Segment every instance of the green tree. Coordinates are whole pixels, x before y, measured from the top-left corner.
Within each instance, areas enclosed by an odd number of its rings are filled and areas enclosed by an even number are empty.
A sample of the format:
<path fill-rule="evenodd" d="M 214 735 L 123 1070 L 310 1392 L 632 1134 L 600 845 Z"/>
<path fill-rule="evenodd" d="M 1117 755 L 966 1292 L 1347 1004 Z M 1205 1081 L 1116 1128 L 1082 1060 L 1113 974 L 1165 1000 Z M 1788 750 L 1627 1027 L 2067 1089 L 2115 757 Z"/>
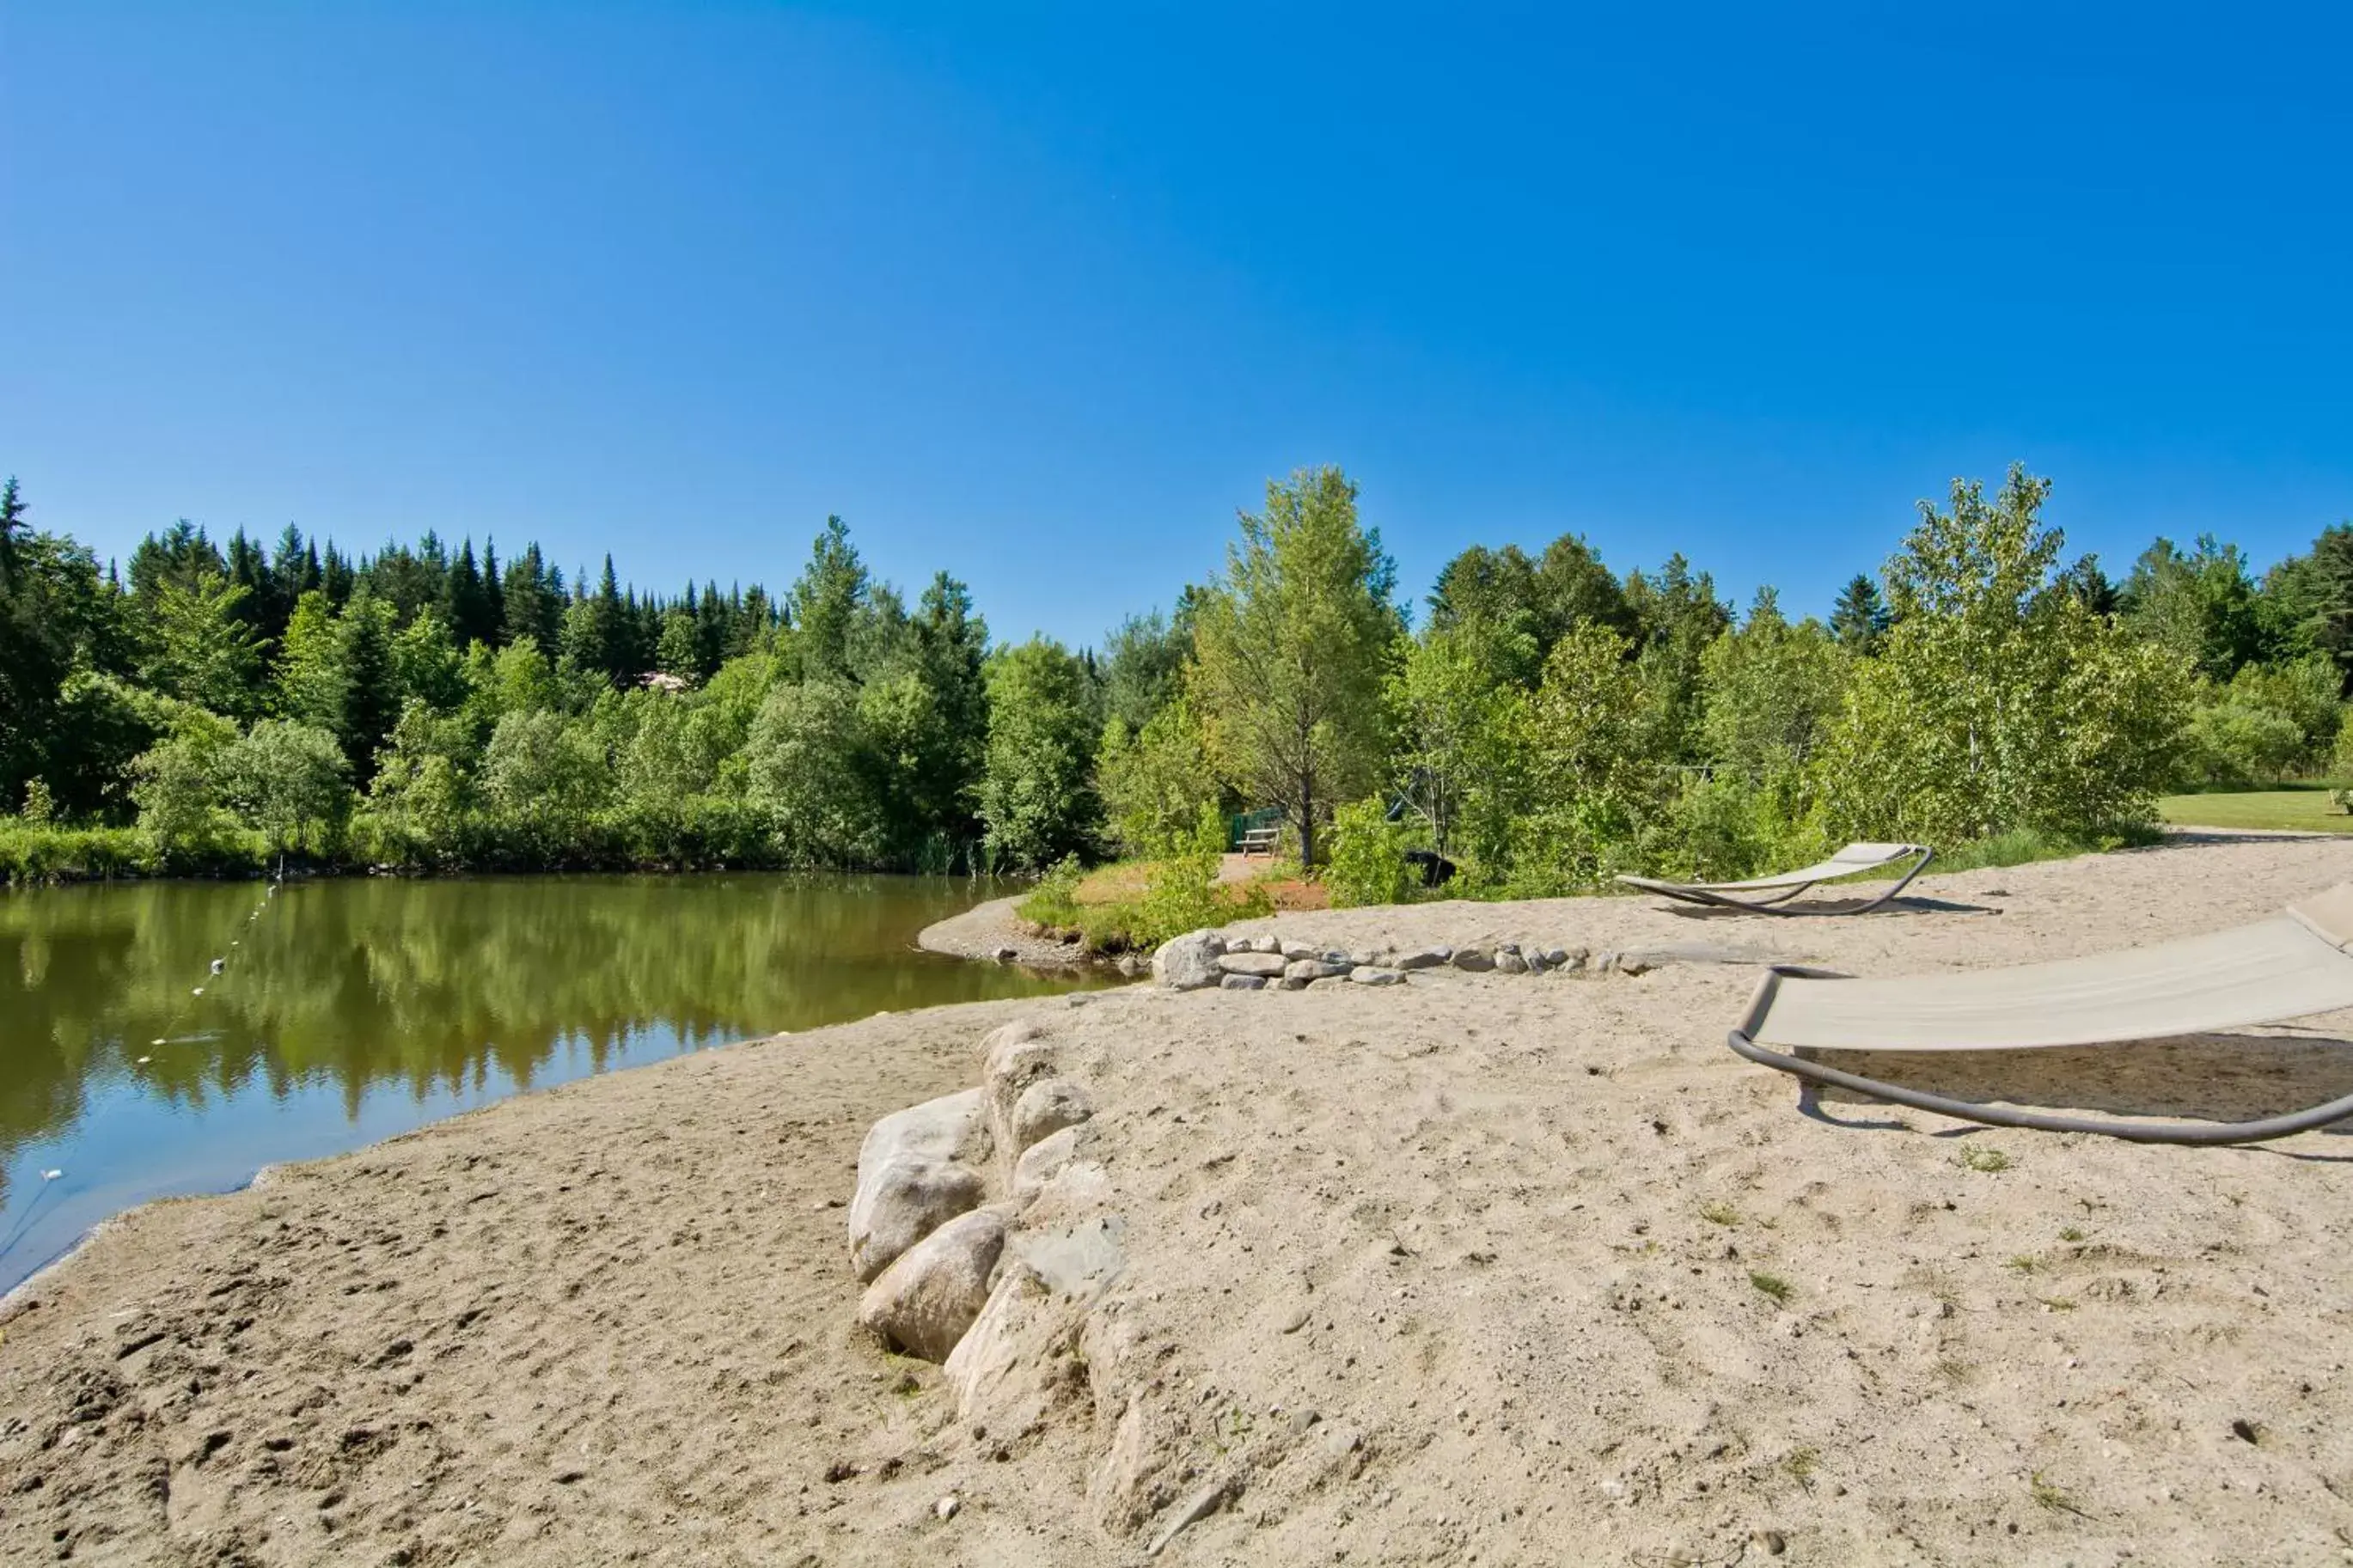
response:
<path fill-rule="evenodd" d="M 1102 816 L 1091 776 L 1096 729 L 1085 668 L 1065 647 L 1050 639 L 1037 637 L 995 654 L 987 665 L 989 722 L 986 768 L 979 785 L 980 810 L 993 862 L 1027 870 L 1043 870 L 1068 855 L 1088 851 L 1094 842 Z"/>
<path fill-rule="evenodd" d="M 1115 715 L 1106 721 L 1096 763 L 1096 787 L 1111 834 L 1126 853 L 1161 859 L 1180 854 L 1206 812 L 1215 810 L 1220 791 L 1200 725 L 1182 688 L 1138 731 L 1131 732 L 1124 720 Z"/>
<path fill-rule="evenodd" d="M 789 865 L 850 866 L 873 863 L 883 835 L 862 765 L 865 740 L 856 692 L 841 681 L 821 680 L 782 684 L 771 689 L 753 724 L 745 747 L 747 800 L 766 823 L 777 854 Z"/>
<path fill-rule="evenodd" d="M 497 826 L 519 849 L 553 858 L 593 843 L 596 817 L 611 795 L 611 772 L 607 756 L 585 726 L 549 710 L 512 713 L 500 720 L 484 753 L 478 786 Z"/>
<path fill-rule="evenodd" d="M 1802 763 L 1841 706 L 1848 657 L 1826 629 L 1811 619 L 1794 626 L 1780 616 L 1773 592 L 1762 589 L 1744 626 L 1722 633 L 1702 656 L 1702 680 L 1704 705 L 1702 730 L 1708 761 L 1754 777 L 1775 766 Z"/>
<path fill-rule="evenodd" d="M 1336 468 L 1324 466 L 1269 484 L 1263 516 L 1240 515 L 1241 542 L 1230 549 L 1224 577 L 1197 613 L 1195 660 L 1187 678 L 1222 772 L 1252 800 L 1280 807 L 1298 836 L 1303 863 L 1314 865 L 1321 823 L 1335 801 L 1361 797 L 1377 779 L 1384 755 L 1382 694 L 1389 652 L 1402 625 L 1392 602 L 1395 571 L 1375 531 L 1358 525 L 1356 486 Z"/>
<path fill-rule="evenodd" d="M 342 636 L 333 610 L 323 591 L 314 589 L 301 595 L 293 606 L 280 649 L 276 671 L 276 710 L 282 716 L 340 733 L 350 684 Z"/>
<path fill-rule="evenodd" d="M 1397 743 L 1395 767 L 1399 792 L 1429 825 L 1434 847 L 1440 855 L 1468 855 L 1477 868 L 1499 869 L 1506 854 L 1511 822 L 1525 808 L 1530 699 L 1509 676 L 1526 658 L 1527 633 L 1506 633 L 1482 617 L 1430 628 L 1420 639 L 1404 639 L 1386 693 Z"/>
<path fill-rule="evenodd" d="M 1876 652 L 1890 626 L 1892 618 L 1875 582 L 1869 574 L 1858 574 L 1845 585 L 1833 607 L 1830 626 L 1838 644 L 1854 653 L 1868 656 Z"/>
<path fill-rule="evenodd" d="M 392 643 L 393 684 L 402 702 L 413 698 L 423 700 L 438 712 L 454 711 L 468 695 L 464 661 L 448 626 L 437 610 L 428 607 L 420 611 L 409 625 L 395 635 Z"/>
<path fill-rule="evenodd" d="M 369 789 L 365 824 L 373 832 L 371 853 L 397 864 L 428 866 L 465 858 L 471 850 L 470 825 L 472 743 L 466 719 L 438 714 L 420 700 L 409 699 L 378 755 L 378 769 Z"/>
<path fill-rule="evenodd" d="M 221 759 L 237 739 L 235 727 L 218 715 L 190 704 L 176 710 L 174 731 L 133 761 L 132 796 L 139 810 L 139 829 L 167 864 L 216 848 L 230 825 L 222 808 L 218 774 Z"/>
<path fill-rule="evenodd" d="M 868 602 L 871 585 L 868 574 L 841 519 L 833 515 L 813 542 L 810 560 L 788 594 L 794 668 L 800 679 L 843 679 L 850 674 L 850 647 L 855 624 Z"/>
<path fill-rule="evenodd" d="M 1572 628 L 1552 649 L 1529 715 L 1527 756 L 1530 809 L 1513 824 L 1512 885 L 1524 893 L 1542 895 L 1598 884 L 1633 859 L 1645 808 L 1657 797 L 1661 783 L 1655 756 L 1647 749 L 1657 726 L 1644 710 L 1646 694 L 1641 674 L 1626 658 L 1626 640 L 1596 622 Z"/>
<path fill-rule="evenodd" d="M 263 651 L 257 636 L 241 613 L 248 591 L 220 575 L 199 575 L 190 584 L 168 577 L 160 580 L 153 595 L 149 652 L 141 673 L 147 683 L 167 694 L 227 716 L 239 717 L 251 710 Z"/>
<path fill-rule="evenodd" d="M 1142 731 L 1180 692 L 1184 666 L 1193 645 L 1189 628 L 1181 631 L 1156 609 L 1143 616 L 1130 616 L 1106 637 L 1103 673 L 1104 702 L 1108 716 L 1124 723 L 1130 733 Z"/>
<path fill-rule="evenodd" d="M 274 851 L 322 843 L 324 831 L 338 826 L 349 807 L 348 764 L 336 738 L 325 730 L 290 721 L 259 721 L 241 738 L 220 752 L 213 776 L 224 802 L 248 826 L 263 832 Z"/>
<path fill-rule="evenodd" d="M 2139 558 L 2116 600 L 2126 622 L 2136 635 L 2173 651 L 2210 680 L 2227 681 L 2242 666 L 2267 653 L 2255 591 L 2239 549 L 2200 534 L 2189 553 L 2181 552 L 2170 541 L 2159 537 Z"/>
<path fill-rule="evenodd" d="M 2016 467 L 1990 501 L 1978 481 L 1955 481 L 1948 510 L 1923 502 L 1920 521 L 1887 569 L 1890 595 L 1898 618 L 1879 658 L 1857 664 L 1844 707 L 1819 753 L 1814 780 L 1832 833 L 1952 845 L 2018 827 L 2082 837 L 2147 821 L 2156 791 L 2174 773 L 2189 708 L 2190 675 L 2181 656 L 2094 614 L 2075 594 L 2049 591 L 2063 540 L 2039 519 L 2050 485 Z"/>

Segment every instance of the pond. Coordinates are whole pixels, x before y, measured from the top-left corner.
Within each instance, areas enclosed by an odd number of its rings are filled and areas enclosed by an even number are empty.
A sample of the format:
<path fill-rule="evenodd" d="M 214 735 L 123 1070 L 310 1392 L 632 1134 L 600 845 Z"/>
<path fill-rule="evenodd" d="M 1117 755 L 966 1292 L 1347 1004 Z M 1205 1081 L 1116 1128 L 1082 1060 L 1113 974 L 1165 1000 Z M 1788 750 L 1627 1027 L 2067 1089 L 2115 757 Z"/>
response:
<path fill-rule="evenodd" d="M 347 879 L 290 883 L 272 896 L 262 883 L 132 883 L 0 893 L 0 1291 L 60 1255 L 96 1222 L 152 1197 L 235 1189 L 263 1165 L 354 1148 L 519 1091 L 748 1037 L 944 1003 L 1041 994 L 1094 984 L 926 954 L 912 946 L 921 928 L 1003 890 L 982 883 L 932 879 L 714 875 L 406 880 Z"/>

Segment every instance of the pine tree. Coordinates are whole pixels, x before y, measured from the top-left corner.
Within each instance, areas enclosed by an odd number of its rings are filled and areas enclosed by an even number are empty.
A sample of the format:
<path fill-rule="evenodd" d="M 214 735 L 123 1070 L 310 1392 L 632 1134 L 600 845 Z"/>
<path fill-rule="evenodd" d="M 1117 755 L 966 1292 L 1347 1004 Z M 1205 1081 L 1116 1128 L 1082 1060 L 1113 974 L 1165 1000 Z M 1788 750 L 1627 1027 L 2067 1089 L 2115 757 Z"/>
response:
<path fill-rule="evenodd" d="M 470 538 L 446 575 L 442 616 L 456 645 L 461 649 L 476 641 L 489 641 L 495 625 L 490 618 L 490 604 Z"/>
<path fill-rule="evenodd" d="M 1873 579 L 1866 574 L 1857 574 L 1840 594 L 1831 618 L 1831 628 L 1840 644 L 1860 654 L 1875 654 L 1892 622 L 1892 616 Z"/>

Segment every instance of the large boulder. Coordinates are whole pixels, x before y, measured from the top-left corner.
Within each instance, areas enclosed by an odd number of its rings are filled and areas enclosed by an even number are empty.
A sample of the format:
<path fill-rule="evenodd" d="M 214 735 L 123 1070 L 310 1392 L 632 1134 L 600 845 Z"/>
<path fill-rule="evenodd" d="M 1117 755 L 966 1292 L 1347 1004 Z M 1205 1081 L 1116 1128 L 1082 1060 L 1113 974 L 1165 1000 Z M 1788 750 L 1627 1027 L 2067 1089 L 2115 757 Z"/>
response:
<path fill-rule="evenodd" d="M 1094 1115 L 1092 1102 L 1081 1086 L 1067 1079 L 1050 1079 L 1033 1084 L 1018 1099 L 1008 1120 L 1007 1158 L 1016 1163 L 1032 1146 L 1051 1134 L 1089 1121 Z"/>
<path fill-rule="evenodd" d="M 982 1310 L 989 1297 L 989 1279 L 1002 1252 L 1007 1236 L 1003 1220 L 989 1210 L 976 1210 L 950 1221 L 895 1260 L 867 1289 L 859 1306 L 859 1321 L 899 1351 L 936 1363 L 946 1361 Z"/>
<path fill-rule="evenodd" d="M 871 1280 L 902 1253 L 947 1220 L 977 1205 L 982 1196 L 982 1177 L 965 1161 L 984 1157 L 988 1134 L 985 1093 L 978 1089 L 940 1098 L 882 1118 L 870 1131 L 860 1147 L 856 1190 L 848 1215 L 852 1267 L 861 1282 Z"/>
<path fill-rule="evenodd" d="M 1152 962 L 1155 979 L 1163 985 L 1176 990 L 1194 990 L 1217 984 L 1221 973 L 1217 960 L 1227 951 L 1225 938 L 1215 931 L 1203 929 L 1169 940 L 1155 952 Z"/>
<path fill-rule="evenodd" d="M 985 1196 L 982 1175 L 967 1164 L 917 1153 L 895 1152 L 869 1168 L 861 1162 L 859 1186 L 849 1213 L 852 1270 L 861 1283 L 871 1281 L 908 1251 L 953 1219 L 976 1208 Z"/>

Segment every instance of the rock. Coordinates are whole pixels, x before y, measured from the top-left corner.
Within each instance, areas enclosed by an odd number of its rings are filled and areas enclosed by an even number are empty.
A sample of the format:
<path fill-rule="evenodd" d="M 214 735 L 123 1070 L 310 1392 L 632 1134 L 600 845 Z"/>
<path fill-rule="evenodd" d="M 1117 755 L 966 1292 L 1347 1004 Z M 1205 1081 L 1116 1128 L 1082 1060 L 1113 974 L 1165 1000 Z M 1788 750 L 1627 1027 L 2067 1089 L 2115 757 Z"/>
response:
<path fill-rule="evenodd" d="M 1052 1079 L 1035 1083 L 1021 1094 L 1008 1119 L 1008 1158 L 1018 1162 L 1022 1153 L 1047 1136 L 1089 1121 L 1093 1114 L 1092 1102 L 1080 1086 L 1065 1079 Z"/>
<path fill-rule="evenodd" d="M 867 1289 L 857 1310 L 860 1323 L 902 1352 L 937 1363 L 946 1361 L 983 1310 L 990 1294 L 988 1282 L 1006 1242 L 1005 1224 L 996 1214 L 983 1210 L 965 1214 L 946 1224 L 895 1260 Z"/>
<path fill-rule="evenodd" d="M 1321 950 L 1303 941 L 1293 940 L 1281 942 L 1279 950 L 1287 962 L 1316 957 Z"/>
<path fill-rule="evenodd" d="M 1402 973 L 1444 966 L 1452 961 L 1453 949 L 1441 945 L 1409 952 L 1398 957 L 1392 966 Z"/>
<path fill-rule="evenodd" d="M 1005 1262 L 983 1308 L 944 1363 L 945 1380 L 956 1392 L 958 1418 L 1011 1430 L 1023 1429 L 1042 1415 L 1054 1395 L 1054 1379 L 1060 1371 L 1054 1351 L 1071 1342 L 1082 1314 L 1077 1304 L 1053 1292 L 1035 1272 L 1015 1258 Z"/>
<path fill-rule="evenodd" d="M 1119 955 L 1113 962 L 1113 966 L 1120 974 L 1126 977 L 1135 977 L 1146 972 L 1149 967 L 1149 961 L 1134 952 L 1126 952 Z"/>
<path fill-rule="evenodd" d="M 852 1269 L 860 1283 L 871 1281 L 892 1263 L 949 1221 L 978 1206 L 985 1193 L 980 1173 L 960 1163 L 911 1152 L 893 1152 L 870 1169 L 861 1163 L 860 1184 L 849 1214 Z"/>
<path fill-rule="evenodd" d="M 1225 974 L 1220 981 L 1220 988 L 1230 991 L 1255 991 L 1264 989 L 1269 983 L 1266 977 L 1251 974 Z"/>
<path fill-rule="evenodd" d="M 934 1515 L 942 1523 L 951 1521 L 961 1509 L 960 1498 L 954 1494 L 948 1494 L 939 1499 L 934 1506 Z"/>
<path fill-rule="evenodd" d="M 882 1118 L 869 1131 L 860 1151 L 857 1184 L 848 1218 L 853 1268 L 861 1282 L 871 1280 L 896 1258 L 945 1221 L 978 1204 L 982 1180 L 963 1160 L 978 1154 L 984 1135 L 984 1090 L 976 1089 L 940 1098 Z"/>
<path fill-rule="evenodd" d="M 1125 1221 L 1117 1215 L 1102 1214 L 1055 1228 L 1025 1228 L 1011 1239 L 1009 1255 L 1055 1293 L 1077 1300 L 1092 1300 L 1124 1274 L 1126 1261 L 1124 1250 Z M 1059 1189 L 1071 1175 L 1091 1168 L 1082 1162 L 1054 1185 Z"/>
<path fill-rule="evenodd" d="M 1648 973 L 1658 966 L 1649 957 L 1632 953 L 1620 955 L 1617 965 L 1617 972 L 1630 976 L 1639 976 Z"/>
<path fill-rule="evenodd" d="M 1405 977 L 1399 970 L 1372 966 L 1360 966 L 1352 970 L 1347 977 L 1354 984 L 1377 986 L 1401 984 Z"/>
<path fill-rule="evenodd" d="M 987 1037 L 983 1070 L 988 1125 L 997 1152 L 999 1178 L 1009 1182 L 1013 1164 L 1022 1151 L 1013 1142 L 1013 1111 L 1022 1094 L 1037 1083 L 1056 1077 L 1060 1069 L 1060 1049 L 1034 1021 L 1022 1018 L 1001 1027 Z"/>
<path fill-rule="evenodd" d="M 1519 956 L 1523 953 L 1520 945 L 1514 942 L 1504 942 L 1497 945 L 1495 952 L 1499 958 L 1505 955 Z"/>
<path fill-rule="evenodd" d="M 1198 989 L 1215 984 L 1219 974 L 1216 962 L 1226 951 L 1225 940 L 1218 931 L 1203 929 L 1172 939 L 1159 947 L 1153 955 L 1152 967 L 1155 980 L 1164 986 L 1181 991 Z"/>
<path fill-rule="evenodd" d="M 1595 973 L 1605 973 L 1612 972 L 1617 966 L 1620 958 L 1616 952 L 1605 952 L 1593 955 L 1589 964 Z"/>
<path fill-rule="evenodd" d="M 1061 1173 L 1075 1154 L 1079 1135 L 1078 1128 L 1070 1126 L 1043 1138 L 1023 1152 L 1017 1163 L 1010 1186 L 1014 1199 L 1024 1202 L 1035 1196 L 1039 1190 Z"/>
<path fill-rule="evenodd" d="M 1017 949 L 1010 946 L 999 946 L 994 950 L 992 956 L 997 963 L 1010 963 L 1016 961 L 1019 955 Z"/>
<path fill-rule="evenodd" d="M 1311 984 L 1308 980 L 1284 978 L 1275 983 L 1278 989 L 1285 991 L 1303 991 Z"/>
<path fill-rule="evenodd" d="M 1145 1552 L 1147 1558 L 1157 1557 L 1182 1531 L 1223 1509 L 1240 1490 L 1239 1477 L 1227 1477 L 1208 1483 L 1195 1491 L 1177 1506 Z"/>
<path fill-rule="evenodd" d="M 1283 979 L 1308 982 L 1347 973 L 1350 966 L 1345 963 L 1334 963 L 1327 959 L 1314 957 L 1306 957 L 1289 962 L 1281 972 Z"/>
<path fill-rule="evenodd" d="M 1280 977 L 1284 972 L 1285 962 L 1282 955 L 1252 952 L 1237 954 L 1229 952 L 1216 961 L 1223 973 L 1250 975 L 1267 978 Z"/>
<path fill-rule="evenodd" d="M 1567 966 L 1570 958 L 1568 951 L 1563 948 L 1554 947 L 1544 950 L 1541 955 L 1545 963 L 1550 968 L 1559 968 Z"/>
<path fill-rule="evenodd" d="M 1459 970 L 1472 973 L 1483 973 L 1491 971 L 1495 967 L 1495 960 L 1486 950 L 1476 948 L 1466 948 L 1454 951 L 1451 957 L 1452 965 Z"/>
<path fill-rule="evenodd" d="M 1310 990 L 1321 988 L 1339 988 L 1350 985 L 1352 982 L 1346 973 L 1335 973 L 1307 980 L 1303 983 L 1303 988 Z"/>
<path fill-rule="evenodd" d="M 1253 939 L 1250 944 L 1250 951 L 1263 954 L 1284 954 L 1286 944 L 1274 935 L 1268 934 Z"/>
<path fill-rule="evenodd" d="M 1494 967 L 1500 972 L 1509 973 L 1524 973 L 1529 971 L 1530 966 L 1526 959 L 1516 952 L 1504 951 L 1496 957 Z"/>
<path fill-rule="evenodd" d="M 1370 950 L 1356 950 L 1346 954 L 1346 961 L 1353 966 L 1369 966 L 1377 963 L 1377 955 Z"/>

